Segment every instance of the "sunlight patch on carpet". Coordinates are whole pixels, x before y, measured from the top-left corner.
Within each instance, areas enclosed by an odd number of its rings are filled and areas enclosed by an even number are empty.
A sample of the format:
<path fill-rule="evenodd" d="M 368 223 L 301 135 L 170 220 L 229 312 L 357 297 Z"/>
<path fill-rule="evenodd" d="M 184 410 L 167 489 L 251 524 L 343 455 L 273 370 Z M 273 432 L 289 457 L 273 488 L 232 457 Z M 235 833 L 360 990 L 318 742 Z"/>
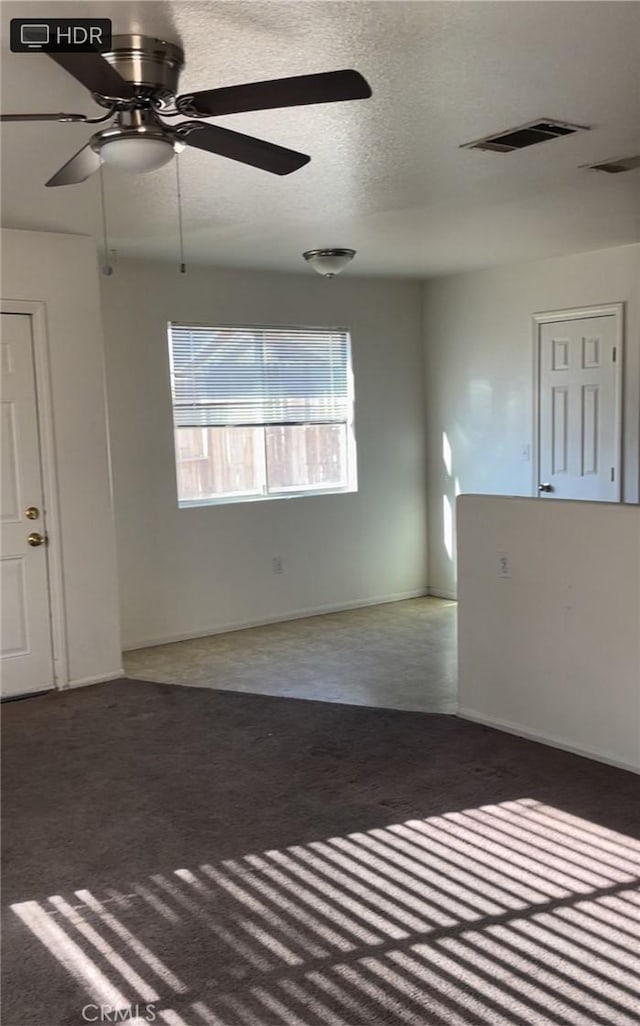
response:
<path fill-rule="evenodd" d="M 640 1013 L 640 953 L 637 940 L 640 923 L 640 842 L 528 797 L 285 848 L 155 873 L 145 880 L 120 882 L 120 889 L 99 895 L 84 884 L 72 895 L 51 895 L 45 902 L 25 901 L 10 906 L 35 943 L 43 946 L 87 998 L 77 1009 L 77 1021 L 146 1023 L 154 1020 L 172 1026 L 327 1026 L 354 1026 L 361 1023 L 464 1026 L 563 1023 L 573 1026 L 604 1020 L 612 1026 L 637 1026 Z"/>

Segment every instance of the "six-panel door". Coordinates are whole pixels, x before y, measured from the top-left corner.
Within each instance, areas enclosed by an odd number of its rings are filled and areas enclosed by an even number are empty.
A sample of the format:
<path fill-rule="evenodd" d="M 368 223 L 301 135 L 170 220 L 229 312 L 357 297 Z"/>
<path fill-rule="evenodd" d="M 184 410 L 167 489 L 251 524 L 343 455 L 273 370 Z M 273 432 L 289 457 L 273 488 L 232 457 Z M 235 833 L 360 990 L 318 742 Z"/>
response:
<path fill-rule="evenodd" d="M 0 563 L 1 687 L 3 698 L 51 689 L 54 683 L 46 540 L 46 523 L 43 491 L 31 319 L 29 315 L 2 313 L 0 344 L 1 489 L 0 493 L 1 557 Z"/>
<path fill-rule="evenodd" d="M 539 490 L 543 497 L 618 502 L 620 497 L 618 393 L 619 385 L 616 317 L 611 314 L 555 321 L 541 324 L 539 338 L 540 383 L 539 398 Z"/>

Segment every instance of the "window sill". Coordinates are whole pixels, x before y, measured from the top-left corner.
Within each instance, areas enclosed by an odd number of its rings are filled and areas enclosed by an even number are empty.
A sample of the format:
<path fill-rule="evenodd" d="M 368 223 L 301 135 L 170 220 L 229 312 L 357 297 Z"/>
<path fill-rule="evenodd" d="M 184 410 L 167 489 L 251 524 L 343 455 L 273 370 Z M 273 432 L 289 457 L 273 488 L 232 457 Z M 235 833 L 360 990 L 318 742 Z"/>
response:
<path fill-rule="evenodd" d="M 183 509 L 246 503 L 257 503 L 267 501 L 334 495 L 342 495 L 357 492 L 357 487 L 351 486 L 346 486 L 342 488 L 311 489 L 281 492 L 273 494 L 223 496 L 196 500 L 178 500 L 178 508 Z"/>

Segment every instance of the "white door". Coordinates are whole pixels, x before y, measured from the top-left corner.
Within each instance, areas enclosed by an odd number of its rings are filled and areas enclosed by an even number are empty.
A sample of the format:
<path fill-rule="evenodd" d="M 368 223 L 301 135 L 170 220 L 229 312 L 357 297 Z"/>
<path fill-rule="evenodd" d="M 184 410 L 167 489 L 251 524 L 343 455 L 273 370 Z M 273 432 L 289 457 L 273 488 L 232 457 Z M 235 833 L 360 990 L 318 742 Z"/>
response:
<path fill-rule="evenodd" d="M 53 688 L 54 682 L 46 537 L 31 319 L 30 315 L 2 313 L 0 345 L 1 470 L 0 515 L 0 673 L 2 698 Z"/>
<path fill-rule="evenodd" d="M 620 431 L 621 357 L 617 313 L 609 313 L 580 317 L 564 316 L 561 320 L 539 322 L 538 345 L 539 386 L 538 463 L 538 494 L 542 497 L 620 502 Z"/>

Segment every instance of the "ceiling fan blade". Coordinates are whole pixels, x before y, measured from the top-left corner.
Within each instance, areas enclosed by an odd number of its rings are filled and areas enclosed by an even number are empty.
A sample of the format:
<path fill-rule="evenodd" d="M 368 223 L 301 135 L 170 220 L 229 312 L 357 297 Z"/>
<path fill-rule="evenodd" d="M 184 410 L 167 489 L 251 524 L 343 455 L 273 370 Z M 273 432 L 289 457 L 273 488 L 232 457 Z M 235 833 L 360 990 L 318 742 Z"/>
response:
<path fill-rule="evenodd" d="M 47 188 L 80 183 L 84 181 L 97 171 L 102 163 L 102 158 L 92 147 L 90 142 L 79 151 L 46 183 Z"/>
<path fill-rule="evenodd" d="M 0 122 L 41 122 L 45 121 L 68 122 L 85 122 L 88 120 L 86 115 L 81 114 L 61 113 L 31 113 L 29 114 L 0 114 Z"/>
<path fill-rule="evenodd" d="M 46 51 L 49 57 L 90 91 L 108 97 L 124 99 L 133 99 L 136 95 L 134 89 L 107 61 L 98 51 L 84 52 L 58 52 Z"/>
<path fill-rule="evenodd" d="M 352 69 L 332 72 L 279 79 L 208 90 L 178 97 L 175 105 L 186 114 L 197 114 L 207 117 L 250 111 L 347 100 L 367 98 L 372 95 L 370 87 L 362 75 Z"/>
<path fill-rule="evenodd" d="M 265 141 L 217 126 L 209 125 L 197 122 L 184 122 L 175 129 L 175 134 L 178 139 L 190 146 L 244 163 L 278 175 L 287 175 L 299 169 L 310 161 L 310 156 Z"/>

